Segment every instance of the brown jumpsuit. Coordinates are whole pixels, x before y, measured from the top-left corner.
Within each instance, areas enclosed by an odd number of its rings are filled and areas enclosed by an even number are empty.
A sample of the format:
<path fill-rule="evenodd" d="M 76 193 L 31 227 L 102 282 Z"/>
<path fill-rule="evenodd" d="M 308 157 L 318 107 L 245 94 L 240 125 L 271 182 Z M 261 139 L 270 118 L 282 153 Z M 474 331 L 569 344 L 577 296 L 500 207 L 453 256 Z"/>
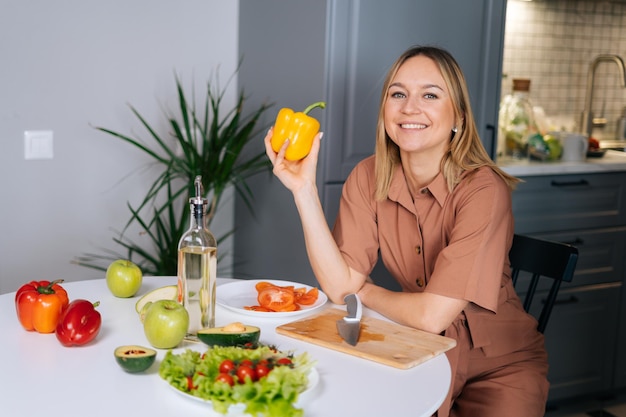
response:
<path fill-rule="evenodd" d="M 452 383 L 448 396 L 438 411 L 438 416 L 518 416 L 522 417 L 543 416 L 549 385 L 546 377 L 548 366 L 543 336 L 536 330 L 537 322 L 524 311 L 512 285 L 508 255 L 514 230 L 510 191 L 502 179 L 489 168 L 484 167 L 465 175 L 451 194 L 441 173 L 415 196 L 410 193 L 401 166 L 394 173 L 387 201 L 374 201 L 374 159 L 373 155 L 357 165 L 345 183 L 333 235 L 349 267 L 369 275 L 380 254 L 386 267 L 406 292 L 425 291 L 445 296 L 469 301 L 469 305 L 443 334 L 457 340 L 457 346 L 446 353 L 452 368 Z"/>

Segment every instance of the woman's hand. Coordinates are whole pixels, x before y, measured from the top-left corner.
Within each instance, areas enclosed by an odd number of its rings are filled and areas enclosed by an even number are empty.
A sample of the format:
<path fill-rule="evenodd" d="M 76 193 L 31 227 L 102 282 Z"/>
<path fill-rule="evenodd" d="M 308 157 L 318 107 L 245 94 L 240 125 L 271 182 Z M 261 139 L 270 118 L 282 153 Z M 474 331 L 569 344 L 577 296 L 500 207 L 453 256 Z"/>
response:
<path fill-rule="evenodd" d="M 264 140 L 265 142 L 266 153 L 273 165 L 273 173 L 283 184 L 289 190 L 294 193 L 306 185 L 312 184 L 315 185 L 316 177 L 316 170 L 320 146 L 320 141 L 324 133 L 320 132 L 315 136 L 311 150 L 305 158 L 299 161 L 289 161 L 284 158 L 289 142 L 285 141 L 278 153 L 275 153 L 271 145 L 271 140 L 273 133 L 273 128 L 269 129 Z"/>

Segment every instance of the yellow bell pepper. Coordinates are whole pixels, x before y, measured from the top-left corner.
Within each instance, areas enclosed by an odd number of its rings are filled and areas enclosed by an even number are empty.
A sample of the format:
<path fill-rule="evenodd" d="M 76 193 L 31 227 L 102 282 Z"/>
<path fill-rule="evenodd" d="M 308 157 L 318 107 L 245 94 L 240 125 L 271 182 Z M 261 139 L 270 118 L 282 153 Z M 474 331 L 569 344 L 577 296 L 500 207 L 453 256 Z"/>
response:
<path fill-rule="evenodd" d="M 275 122 L 271 144 L 274 151 L 278 152 L 286 140 L 289 139 L 289 145 L 286 150 L 285 159 L 292 161 L 297 161 L 307 156 L 311 149 L 314 137 L 318 133 L 320 126 L 319 121 L 312 117 L 308 116 L 309 112 L 316 107 L 325 108 L 325 102 L 316 102 L 307 107 L 303 112 L 295 112 L 291 109 L 287 108 L 282 108 L 279 112 Z"/>

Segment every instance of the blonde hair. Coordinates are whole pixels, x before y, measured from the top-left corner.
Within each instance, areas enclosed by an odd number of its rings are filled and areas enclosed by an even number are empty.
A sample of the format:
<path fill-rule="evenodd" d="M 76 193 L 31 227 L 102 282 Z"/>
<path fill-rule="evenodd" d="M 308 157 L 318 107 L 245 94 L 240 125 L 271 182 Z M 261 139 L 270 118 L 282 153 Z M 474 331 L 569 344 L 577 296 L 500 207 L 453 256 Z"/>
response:
<path fill-rule="evenodd" d="M 384 124 L 384 107 L 387 100 L 389 87 L 399 69 L 408 59 L 420 55 L 427 57 L 434 61 L 437 65 L 447 86 L 454 108 L 455 120 L 462 120 L 461 126 L 457 127 L 458 131 L 453 134 L 448 151 L 441 160 L 441 170 L 451 193 L 460 181 L 463 173 L 473 171 L 484 166 L 488 166 L 499 176 L 504 180 L 508 187 L 512 190 L 520 180 L 502 171 L 489 156 L 480 139 L 471 108 L 466 82 L 462 70 L 451 54 L 443 49 L 431 46 L 414 46 L 403 53 L 394 63 L 388 72 L 383 85 L 378 116 L 376 135 L 376 159 L 375 168 L 376 186 L 375 197 L 378 202 L 387 198 L 394 170 L 400 163 L 400 148 L 388 137 Z"/>

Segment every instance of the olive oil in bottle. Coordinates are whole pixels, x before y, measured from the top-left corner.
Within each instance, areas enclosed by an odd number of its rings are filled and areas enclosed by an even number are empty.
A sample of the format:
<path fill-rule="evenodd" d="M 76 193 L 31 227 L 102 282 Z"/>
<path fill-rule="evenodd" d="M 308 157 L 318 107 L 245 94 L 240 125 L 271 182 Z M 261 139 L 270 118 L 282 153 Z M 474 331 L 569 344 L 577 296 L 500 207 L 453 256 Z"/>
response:
<path fill-rule="evenodd" d="M 197 176 L 194 182 L 196 196 L 189 200 L 191 213 L 189 230 L 181 237 L 178 247 L 178 275 L 179 299 L 189 314 L 189 326 L 187 334 L 187 339 L 196 339 L 198 330 L 208 327 L 215 327 L 215 298 L 217 259 L 217 246 L 215 238 L 206 225 L 206 212 L 208 204 L 208 199 L 204 198 L 201 177 Z"/>

